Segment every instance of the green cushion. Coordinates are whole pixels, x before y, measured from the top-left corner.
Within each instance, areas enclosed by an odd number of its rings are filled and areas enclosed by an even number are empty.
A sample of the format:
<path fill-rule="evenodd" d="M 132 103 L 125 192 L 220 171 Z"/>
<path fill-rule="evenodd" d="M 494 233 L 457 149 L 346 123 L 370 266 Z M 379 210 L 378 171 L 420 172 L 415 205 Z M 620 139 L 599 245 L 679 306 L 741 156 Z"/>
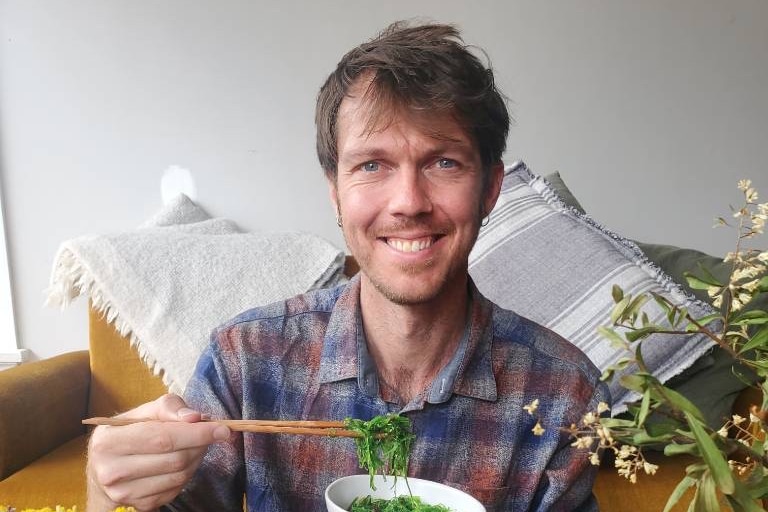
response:
<path fill-rule="evenodd" d="M 564 202 L 567 205 L 575 209 L 580 213 L 585 214 L 586 212 L 582 206 L 566 185 L 559 172 L 556 171 L 543 177 L 556 193 L 560 200 Z"/>

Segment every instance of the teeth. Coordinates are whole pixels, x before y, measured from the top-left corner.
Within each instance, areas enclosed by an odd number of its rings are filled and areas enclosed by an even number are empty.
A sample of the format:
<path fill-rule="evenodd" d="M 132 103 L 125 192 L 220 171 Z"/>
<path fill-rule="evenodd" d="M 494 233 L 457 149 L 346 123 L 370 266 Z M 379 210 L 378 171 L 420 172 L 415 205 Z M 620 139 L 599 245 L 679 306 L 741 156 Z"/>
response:
<path fill-rule="evenodd" d="M 432 244 L 432 240 L 428 238 L 427 239 L 415 240 L 388 239 L 386 244 L 401 252 L 417 252 L 429 248 Z"/>

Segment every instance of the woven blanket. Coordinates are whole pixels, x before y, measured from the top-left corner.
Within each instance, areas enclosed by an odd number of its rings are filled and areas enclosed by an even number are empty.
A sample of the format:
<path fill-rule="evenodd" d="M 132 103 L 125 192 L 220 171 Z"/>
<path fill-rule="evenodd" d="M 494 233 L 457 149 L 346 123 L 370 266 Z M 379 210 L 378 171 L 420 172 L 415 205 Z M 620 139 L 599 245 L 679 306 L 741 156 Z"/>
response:
<path fill-rule="evenodd" d="M 198 356 L 208 343 L 212 329 L 246 309 L 283 299 L 316 288 L 336 285 L 343 281 L 344 253 L 320 237 L 302 233 L 279 233 L 267 234 L 243 232 L 230 220 L 211 217 L 183 194 L 138 229 L 112 234 L 80 237 L 63 242 L 54 258 L 47 303 L 64 309 L 76 297 L 84 295 L 90 299 L 94 308 L 104 313 L 122 335 L 128 336 L 145 362 L 173 392 L 182 393 L 194 370 Z"/>

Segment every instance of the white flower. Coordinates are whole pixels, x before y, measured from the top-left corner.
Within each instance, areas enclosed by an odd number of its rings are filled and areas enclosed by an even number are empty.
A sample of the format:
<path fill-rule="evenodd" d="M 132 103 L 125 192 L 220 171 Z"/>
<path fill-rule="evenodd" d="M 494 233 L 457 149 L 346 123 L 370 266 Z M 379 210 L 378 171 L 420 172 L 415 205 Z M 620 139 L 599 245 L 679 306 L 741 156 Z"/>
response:
<path fill-rule="evenodd" d="M 597 409 L 598 414 L 601 414 L 605 412 L 610 410 L 610 406 L 605 402 L 599 402 Z"/>
<path fill-rule="evenodd" d="M 592 453 L 589 460 L 592 465 L 599 466 L 600 464 L 600 459 L 599 455 L 595 452 L 593 453 Z"/>
<path fill-rule="evenodd" d="M 537 410 L 539 405 L 539 399 L 535 399 L 529 404 L 522 407 L 527 411 L 529 415 L 533 415 Z"/>
<path fill-rule="evenodd" d="M 733 416 L 732 414 L 732 420 L 734 424 L 738 426 L 739 425 L 745 421 L 746 421 L 746 418 L 742 417 L 739 415 L 738 414 L 734 414 Z"/>
<path fill-rule="evenodd" d="M 531 429 L 532 433 L 536 436 L 540 436 L 544 434 L 546 430 L 541 426 L 540 422 L 537 421 L 536 425 Z"/>
<path fill-rule="evenodd" d="M 598 417 L 595 413 L 590 411 L 584 415 L 582 420 L 584 425 L 590 425 L 595 423 L 598 421 Z"/>
<path fill-rule="evenodd" d="M 643 468 L 646 474 L 653 475 L 655 474 L 658 469 L 659 466 L 645 461 L 643 463 Z"/>
<path fill-rule="evenodd" d="M 745 266 L 734 271 L 731 277 L 732 281 L 738 281 L 743 279 L 755 277 L 758 273 L 758 269 L 752 266 Z"/>
<path fill-rule="evenodd" d="M 738 189 L 742 191 L 746 191 L 750 188 L 752 183 L 750 179 L 742 179 L 738 181 Z"/>
<path fill-rule="evenodd" d="M 579 449 L 588 449 L 592 446 L 594 439 L 590 436 L 585 436 L 583 437 L 579 437 L 570 445 Z"/>

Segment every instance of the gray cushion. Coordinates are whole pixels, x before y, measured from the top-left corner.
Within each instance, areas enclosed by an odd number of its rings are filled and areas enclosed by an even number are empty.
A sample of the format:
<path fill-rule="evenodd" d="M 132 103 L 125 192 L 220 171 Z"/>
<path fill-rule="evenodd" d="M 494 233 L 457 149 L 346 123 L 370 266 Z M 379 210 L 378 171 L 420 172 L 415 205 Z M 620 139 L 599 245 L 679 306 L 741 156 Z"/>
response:
<path fill-rule="evenodd" d="M 550 328 L 576 345 L 602 370 L 628 355 L 612 347 L 596 330 L 598 326 L 608 324 L 613 302 L 610 288 L 617 283 L 628 293 L 636 294 L 653 291 L 687 306 L 694 315 L 702 316 L 713 312 L 710 306 L 695 299 L 656 266 L 650 263 L 635 244 L 601 227 L 593 220 L 566 205 L 546 181 L 530 172 L 521 162 L 506 170 L 500 198 L 487 226 L 482 229 L 470 258 L 470 272 L 479 289 L 494 302 Z M 706 336 L 674 337 L 659 334 L 651 336 L 644 344 L 644 360 L 660 381 L 667 381 L 687 368 L 712 346 Z M 614 401 L 614 413 L 624 411 L 626 402 L 635 398 L 619 385 L 616 377 L 609 385 Z M 652 319 L 661 322 L 666 315 L 655 303 L 648 303 L 646 310 Z"/>
<path fill-rule="evenodd" d="M 730 416 L 736 398 L 755 378 L 744 367 L 737 365 L 734 369 L 734 360 L 727 352 L 717 347 L 712 348 L 688 368 L 667 382 L 669 386 L 687 397 L 703 412 L 709 425 L 716 429 L 723 425 L 725 419 Z M 688 287 L 684 272 L 697 272 L 700 265 L 722 281 L 726 281 L 731 267 L 720 258 L 712 256 L 700 251 L 670 245 L 635 242 L 649 259 L 689 292 L 704 302 L 709 300 L 705 290 L 698 290 Z M 584 213 L 583 208 L 558 172 L 543 176 L 564 203 Z M 768 294 L 763 294 L 745 309 L 768 309 Z"/>

